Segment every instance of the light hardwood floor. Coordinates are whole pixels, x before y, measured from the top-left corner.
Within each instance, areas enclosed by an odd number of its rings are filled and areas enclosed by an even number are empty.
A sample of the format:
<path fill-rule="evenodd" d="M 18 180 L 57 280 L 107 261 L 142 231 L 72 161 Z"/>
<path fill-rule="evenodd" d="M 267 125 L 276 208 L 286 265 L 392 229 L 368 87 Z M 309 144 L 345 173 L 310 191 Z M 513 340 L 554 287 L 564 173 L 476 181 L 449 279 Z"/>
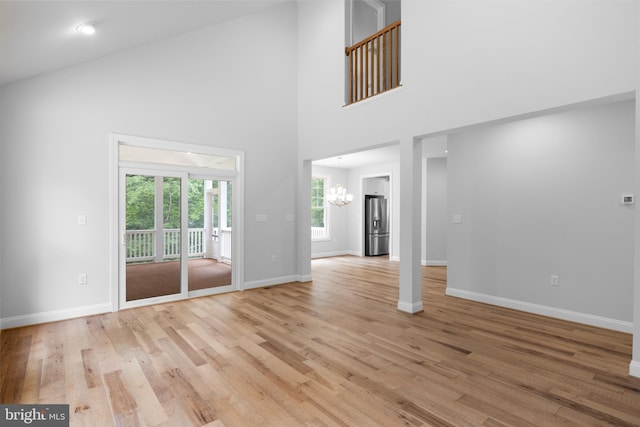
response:
<path fill-rule="evenodd" d="M 425 312 L 411 316 L 396 310 L 398 264 L 379 258 L 340 257 L 313 261 L 313 282 L 289 284 L 141 308 L 1 332 L 0 403 L 69 403 L 72 425 L 224 426 L 329 426 L 402 425 L 465 426 L 640 425 L 640 379 L 627 376 L 631 353 L 630 335 L 471 302 L 445 296 L 446 268 L 423 268 L 423 296 Z"/>

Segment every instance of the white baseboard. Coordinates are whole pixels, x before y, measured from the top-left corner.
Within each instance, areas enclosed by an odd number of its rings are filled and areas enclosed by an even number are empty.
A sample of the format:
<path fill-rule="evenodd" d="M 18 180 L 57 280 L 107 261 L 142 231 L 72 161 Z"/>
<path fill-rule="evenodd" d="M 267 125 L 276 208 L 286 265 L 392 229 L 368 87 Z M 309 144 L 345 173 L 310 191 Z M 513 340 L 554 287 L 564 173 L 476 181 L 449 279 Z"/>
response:
<path fill-rule="evenodd" d="M 105 303 L 95 305 L 78 307 L 30 314 L 11 317 L 0 319 L 0 329 L 5 329 L 31 325 L 58 321 L 87 316 L 112 312 L 112 303 Z"/>
<path fill-rule="evenodd" d="M 633 323 L 599 316 L 562 309 L 515 300 L 458 289 L 446 287 L 446 295 L 503 307 L 565 320 L 628 333 L 633 333 Z"/>
<path fill-rule="evenodd" d="M 640 377 L 640 361 L 634 361 L 632 360 L 630 364 L 629 373 L 629 375 L 637 377 Z"/>
<path fill-rule="evenodd" d="M 294 275 L 286 276 L 274 278 L 260 280 L 248 282 L 245 282 L 243 289 L 244 290 L 260 288 L 268 286 L 272 286 L 277 285 L 294 282 L 301 282 L 306 280 L 298 280 L 303 276 Z"/>
<path fill-rule="evenodd" d="M 337 256 L 350 255 L 354 255 L 349 251 L 333 251 L 335 252 L 314 253 L 311 256 L 312 259 L 321 258 L 333 257 Z"/>
<path fill-rule="evenodd" d="M 400 261 L 400 257 L 398 256 L 390 256 L 389 259 L 391 261 L 398 262 Z"/>
<path fill-rule="evenodd" d="M 423 310 L 423 305 L 421 301 L 413 303 L 398 301 L 397 308 L 398 310 L 409 313 L 413 314 L 424 311 Z"/>
<path fill-rule="evenodd" d="M 298 275 L 297 277 L 297 281 L 300 282 L 308 282 L 312 281 L 312 275 L 310 274 L 308 275 Z"/>
<path fill-rule="evenodd" d="M 422 260 L 421 263 L 424 266 L 447 266 L 447 261 L 445 260 Z"/>

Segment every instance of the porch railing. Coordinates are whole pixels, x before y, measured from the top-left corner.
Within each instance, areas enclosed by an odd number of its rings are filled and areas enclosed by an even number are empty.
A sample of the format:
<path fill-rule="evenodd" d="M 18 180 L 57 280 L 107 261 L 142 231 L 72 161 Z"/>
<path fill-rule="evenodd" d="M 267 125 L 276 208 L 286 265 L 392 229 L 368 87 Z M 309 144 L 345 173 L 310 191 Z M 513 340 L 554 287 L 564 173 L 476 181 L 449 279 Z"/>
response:
<path fill-rule="evenodd" d="M 345 53 L 348 58 L 349 68 L 347 81 L 349 94 L 347 103 L 351 104 L 395 88 L 400 85 L 400 32 L 401 20 L 399 20 L 350 47 L 345 48 Z"/>
<path fill-rule="evenodd" d="M 314 239 L 318 239 L 325 238 L 326 236 L 326 229 L 323 227 L 311 227 L 311 236 L 312 240 Z"/>
<path fill-rule="evenodd" d="M 232 247 L 231 245 L 232 241 L 231 237 L 232 233 L 232 229 L 220 229 L 220 260 L 223 262 L 231 262 L 232 257 L 231 256 L 231 251 Z"/>
<path fill-rule="evenodd" d="M 156 257 L 156 242 L 155 238 L 156 234 L 156 230 L 126 230 L 126 258 L 127 262 L 136 261 L 143 261 L 154 260 Z M 161 259 L 179 258 L 180 254 L 180 229 L 165 229 L 163 232 L 164 252 Z M 190 228 L 188 231 L 188 256 L 199 256 L 203 255 L 205 251 L 204 228 Z"/>

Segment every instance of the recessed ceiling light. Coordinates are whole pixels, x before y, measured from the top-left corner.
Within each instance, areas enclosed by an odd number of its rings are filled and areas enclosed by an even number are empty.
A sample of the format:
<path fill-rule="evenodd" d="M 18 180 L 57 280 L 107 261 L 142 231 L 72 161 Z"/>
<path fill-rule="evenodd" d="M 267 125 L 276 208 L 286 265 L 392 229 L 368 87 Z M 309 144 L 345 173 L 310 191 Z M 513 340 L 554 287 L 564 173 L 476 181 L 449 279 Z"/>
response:
<path fill-rule="evenodd" d="M 95 33 L 96 29 L 95 30 L 95 25 L 91 23 L 85 23 L 76 27 L 76 31 L 82 34 L 87 35 L 92 35 Z"/>

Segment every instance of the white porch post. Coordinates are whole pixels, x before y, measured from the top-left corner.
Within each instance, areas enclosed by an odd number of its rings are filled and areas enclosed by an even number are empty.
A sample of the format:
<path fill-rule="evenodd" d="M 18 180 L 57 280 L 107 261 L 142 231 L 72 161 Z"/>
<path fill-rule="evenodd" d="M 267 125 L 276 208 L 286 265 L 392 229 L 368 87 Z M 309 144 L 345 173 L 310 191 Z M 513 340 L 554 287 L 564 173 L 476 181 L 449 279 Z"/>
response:
<path fill-rule="evenodd" d="M 228 227 L 227 224 L 227 187 L 228 181 L 219 181 L 219 196 L 218 203 L 219 209 L 218 216 L 219 214 L 218 220 L 220 229 L 225 229 Z"/>
<path fill-rule="evenodd" d="M 208 258 L 213 258 L 213 245 L 212 236 L 213 232 L 212 225 L 212 209 L 213 203 L 212 184 L 212 180 L 204 180 L 204 234 L 203 238 L 204 250 L 204 256 Z"/>
<path fill-rule="evenodd" d="M 155 246 L 154 250 L 155 254 L 154 262 L 162 262 L 164 258 L 164 242 L 163 235 L 164 237 L 163 222 L 163 176 L 155 176 L 155 206 L 154 210 L 155 214 Z"/>
<path fill-rule="evenodd" d="M 410 313 L 423 312 L 421 280 L 421 241 L 422 229 L 421 225 L 422 151 L 422 144 L 419 139 L 407 138 L 400 141 L 400 276 L 398 310 Z"/>

